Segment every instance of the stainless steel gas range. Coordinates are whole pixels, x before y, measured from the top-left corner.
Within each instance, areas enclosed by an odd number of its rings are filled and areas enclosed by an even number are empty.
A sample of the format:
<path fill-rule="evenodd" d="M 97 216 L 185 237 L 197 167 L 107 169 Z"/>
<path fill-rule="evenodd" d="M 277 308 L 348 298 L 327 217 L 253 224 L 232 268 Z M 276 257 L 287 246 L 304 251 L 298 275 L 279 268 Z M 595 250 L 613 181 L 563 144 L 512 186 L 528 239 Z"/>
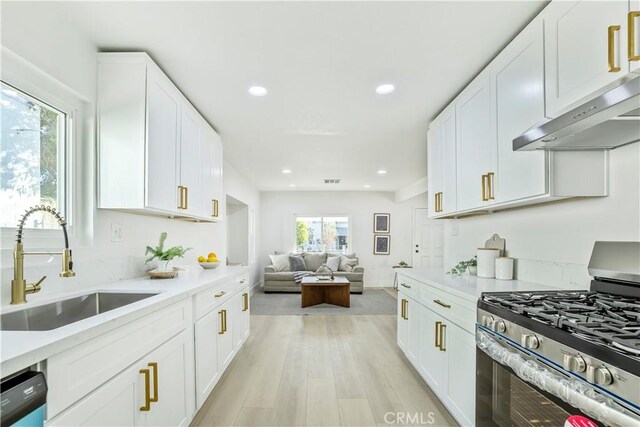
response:
<path fill-rule="evenodd" d="M 477 354 L 476 381 L 476 424 L 480 426 L 621 426 L 640 426 L 640 242 L 596 242 L 589 266 L 589 272 L 594 277 L 589 291 L 492 292 L 483 293 L 478 303 L 476 331 Z"/>

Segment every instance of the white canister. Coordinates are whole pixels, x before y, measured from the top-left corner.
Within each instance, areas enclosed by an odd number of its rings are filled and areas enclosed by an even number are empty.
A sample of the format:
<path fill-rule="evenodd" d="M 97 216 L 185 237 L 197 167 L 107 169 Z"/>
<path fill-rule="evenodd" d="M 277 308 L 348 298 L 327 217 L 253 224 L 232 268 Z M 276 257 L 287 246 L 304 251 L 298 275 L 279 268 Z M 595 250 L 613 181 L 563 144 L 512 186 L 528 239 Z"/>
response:
<path fill-rule="evenodd" d="M 495 278 L 501 280 L 513 280 L 513 268 L 514 262 L 513 258 L 505 257 L 500 257 L 495 260 Z"/>
<path fill-rule="evenodd" d="M 500 249 L 490 248 L 478 248 L 477 253 L 477 276 L 481 278 L 495 278 L 495 260 L 499 257 L 500 253 Z"/>

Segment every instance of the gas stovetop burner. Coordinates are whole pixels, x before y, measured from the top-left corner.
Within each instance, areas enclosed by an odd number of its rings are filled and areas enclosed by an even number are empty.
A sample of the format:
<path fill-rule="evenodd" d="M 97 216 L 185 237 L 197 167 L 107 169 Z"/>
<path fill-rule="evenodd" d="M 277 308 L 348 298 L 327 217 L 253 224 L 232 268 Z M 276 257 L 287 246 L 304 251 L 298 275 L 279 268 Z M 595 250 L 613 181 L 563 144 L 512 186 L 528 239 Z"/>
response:
<path fill-rule="evenodd" d="M 507 292 L 485 293 L 481 298 L 485 303 L 502 308 L 561 330 L 588 341 L 609 347 L 614 350 L 636 356 L 640 355 L 640 299 L 631 297 L 592 291 L 546 291 L 544 292 Z"/>

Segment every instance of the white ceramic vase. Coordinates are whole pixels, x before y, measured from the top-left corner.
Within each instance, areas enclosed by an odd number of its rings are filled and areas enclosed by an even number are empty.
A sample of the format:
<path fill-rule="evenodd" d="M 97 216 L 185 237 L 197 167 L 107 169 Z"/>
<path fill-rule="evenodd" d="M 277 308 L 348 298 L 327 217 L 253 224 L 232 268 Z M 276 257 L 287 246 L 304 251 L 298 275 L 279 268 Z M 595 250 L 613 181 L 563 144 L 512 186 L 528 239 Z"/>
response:
<path fill-rule="evenodd" d="M 173 271 L 173 260 L 166 261 L 160 260 L 159 259 L 156 269 L 157 272 L 169 272 Z"/>
<path fill-rule="evenodd" d="M 477 276 L 481 278 L 495 278 L 495 260 L 499 257 L 500 251 L 499 249 L 491 248 L 478 248 L 477 253 Z"/>
<path fill-rule="evenodd" d="M 503 280 L 513 280 L 513 268 L 514 262 L 513 258 L 505 257 L 500 257 L 495 260 L 495 275 L 496 279 Z"/>

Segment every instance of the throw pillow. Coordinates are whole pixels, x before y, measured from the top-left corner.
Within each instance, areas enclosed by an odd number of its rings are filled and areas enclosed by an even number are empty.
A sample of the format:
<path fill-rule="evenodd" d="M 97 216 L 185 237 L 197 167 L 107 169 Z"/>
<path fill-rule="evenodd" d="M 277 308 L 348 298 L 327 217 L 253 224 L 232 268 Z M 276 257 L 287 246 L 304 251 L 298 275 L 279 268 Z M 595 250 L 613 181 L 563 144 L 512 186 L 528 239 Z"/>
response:
<path fill-rule="evenodd" d="M 323 253 L 304 253 L 304 257 L 305 263 L 309 271 L 315 271 L 322 265 L 326 263 L 327 257 L 327 253 L 321 252 Z"/>
<path fill-rule="evenodd" d="M 358 259 L 356 258 L 347 258 L 346 256 L 342 256 L 340 259 L 339 267 L 339 271 L 345 271 L 349 272 L 352 271 L 354 266 L 358 265 Z"/>
<path fill-rule="evenodd" d="M 276 255 L 269 255 L 272 264 L 277 272 L 290 271 L 289 258 L 289 254 L 278 254 Z"/>
<path fill-rule="evenodd" d="M 334 272 L 339 270 L 340 260 L 341 262 L 341 257 L 339 256 L 329 256 L 326 262 L 326 266 L 332 270 Z"/>
<path fill-rule="evenodd" d="M 308 271 L 304 260 L 302 256 L 298 255 L 290 255 L 289 258 L 290 270 L 294 272 L 299 271 Z"/>

